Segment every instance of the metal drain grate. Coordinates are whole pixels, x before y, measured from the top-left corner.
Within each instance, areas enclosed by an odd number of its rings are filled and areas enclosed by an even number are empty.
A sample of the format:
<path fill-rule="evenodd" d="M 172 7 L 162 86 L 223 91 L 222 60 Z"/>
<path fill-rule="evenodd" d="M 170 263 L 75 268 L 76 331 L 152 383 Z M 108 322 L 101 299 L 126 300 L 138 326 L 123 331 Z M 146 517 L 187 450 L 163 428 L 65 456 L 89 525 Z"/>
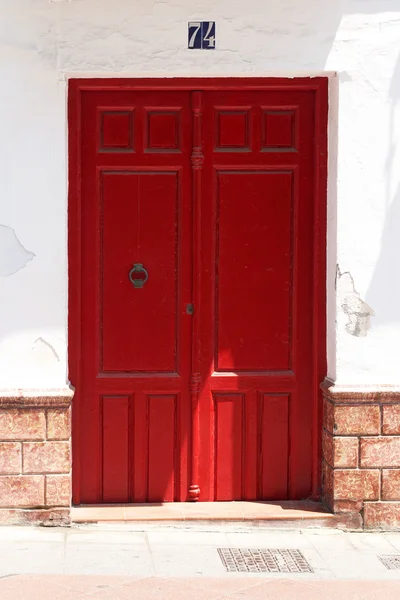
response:
<path fill-rule="evenodd" d="M 384 565 L 388 570 L 400 570 L 400 555 L 385 555 L 383 556 L 378 556 L 379 559 Z"/>
<path fill-rule="evenodd" d="M 256 573 L 260 572 L 281 573 L 310 573 L 314 571 L 303 555 L 300 550 L 282 549 L 254 549 L 232 548 L 219 548 L 218 553 L 225 568 L 229 572 L 252 572 Z"/>

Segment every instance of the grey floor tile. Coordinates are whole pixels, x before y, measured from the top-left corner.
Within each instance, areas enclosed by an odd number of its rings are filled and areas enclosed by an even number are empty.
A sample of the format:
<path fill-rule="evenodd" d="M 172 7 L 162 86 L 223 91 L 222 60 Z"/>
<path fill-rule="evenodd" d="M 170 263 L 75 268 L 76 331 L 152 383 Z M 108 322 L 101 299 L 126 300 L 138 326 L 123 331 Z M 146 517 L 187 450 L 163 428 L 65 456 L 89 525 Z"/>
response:
<path fill-rule="evenodd" d="M 354 550 L 354 545 L 352 544 L 350 536 L 344 533 L 343 532 L 337 535 L 333 535 L 328 533 L 310 532 L 306 532 L 304 535 L 310 542 L 315 549 L 320 550 L 326 549 L 328 550 L 339 551 Z"/>
<path fill-rule="evenodd" d="M 299 532 L 261 530 L 261 531 L 241 533 L 227 533 L 227 540 L 229 545 L 235 547 L 256 547 L 273 549 L 274 548 L 281 549 L 285 548 L 292 549 L 312 548 L 313 546 L 309 540 L 303 533 Z"/>
<path fill-rule="evenodd" d="M 4 574 L 52 574 L 63 573 L 65 557 L 65 547 L 64 543 L 55 543 L 44 540 L 40 542 L 24 541 L 9 542 L 1 542 L 0 547 L 0 571 Z"/>
<path fill-rule="evenodd" d="M 383 534 L 385 538 L 393 547 L 394 548 L 400 552 L 400 533 L 386 533 L 384 534 Z"/>
<path fill-rule="evenodd" d="M 51 527 L 47 528 L 43 527 L 15 527 L 10 526 L 8 527 L 0 527 L 0 543 L 7 541 L 14 542 L 42 542 L 46 541 L 51 542 L 63 542 L 65 538 L 66 534 L 69 530 L 66 528 L 61 528 Z"/>
<path fill-rule="evenodd" d="M 69 574 L 94 574 L 135 575 L 148 576 L 154 575 L 154 571 L 151 556 L 149 551 L 141 546 L 114 544 L 90 544 L 85 545 L 69 544 L 67 548 L 65 562 L 65 572 Z"/>
<path fill-rule="evenodd" d="M 197 552 L 195 555 L 193 552 L 187 553 L 183 552 L 171 554 L 165 553 L 160 553 L 152 554 L 153 561 L 156 575 L 160 577 L 196 577 L 200 576 L 217 577 L 225 576 L 226 572 L 215 549 L 208 548 L 207 550 L 203 549 L 203 552 Z"/>
<path fill-rule="evenodd" d="M 313 570 L 313 574 L 308 578 L 313 579 L 330 579 L 334 577 L 332 570 L 330 569 L 328 561 L 314 548 L 303 548 L 301 551 Z M 302 574 L 301 578 L 304 579 L 306 578 L 303 576 L 307 574 Z"/>
<path fill-rule="evenodd" d="M 173 545 L 200 546 L 217 546 L 226 545 L 228 542 L 227 534 L 223 532 L 189 531 L 175 531 L 177 532 L 165 531 L 158 532 L 156 531 L 152 531 L 147 534 L 150 547 L 160 545 L 169 546 Z"/>
<path fill-rule="evenodd" d="M 328 567 L 337 579 L 360 580 L 373 580 L 400 579 L 400 571 L 396 572 L 389 572 L 383 565 L 378 558 L 376 553 L 370 551 L 350 550 L 341 551 L 330 549 L 320 549 L 319 553 L 326 562 Z"/>
<path fill-rule="evenodd" d="M 393 552 L 394 547 L 388 538 L 386 538 L 383 534 L 375 533 L 354 533 L 348 535 L 348 538 L 351 542 L 355 549 L 363 551 L 369 551 L 377 553 Z M 400 544 L 400 537 L 399 542 Z"/>
<path fill-rule="evenodd" d="M 71 529 L 66 535 L 67 544 L 103 544 L 116 544 L 127 545 L 129 544 L 143 546 L 147 547 L 148 543 L 147 533 L 141 532 L 117 531 L 99 531 L 75 530 Z"/>

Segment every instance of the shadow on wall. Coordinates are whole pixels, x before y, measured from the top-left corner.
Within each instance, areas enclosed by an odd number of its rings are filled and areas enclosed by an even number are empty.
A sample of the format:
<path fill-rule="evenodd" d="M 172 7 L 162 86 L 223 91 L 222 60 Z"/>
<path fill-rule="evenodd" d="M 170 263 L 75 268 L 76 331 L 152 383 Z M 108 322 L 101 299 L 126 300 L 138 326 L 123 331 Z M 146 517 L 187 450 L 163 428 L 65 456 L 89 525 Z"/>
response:
<path fill-rule="evenodd" d="M 381 249 L 371 282 L 366 295 L 366 300 L 379 313 L 381 322 L 388 324 L 400 321 L 399 303 L 400 299 L 400 279 L 397 267 L 399 260 L 400 201 L 400 183 L 396 183 L 393 190 L 391 184 L 394 179 L 400 180 L 399 162 L 400 150 L 396 142 L 396 110 L 397 114 L 397 131 L 399 131 L 400 101 L 400 53 L 393 74 L 389 92 L 390 111 L 389 130 L 389 145 L 385 168 L 386 187 L 385 206 L 386 211 L 385 222 L 381 239 Z"/>
<path fill-rule="evenodd" d="M 10 227 L 4 225 L 0 225 L 0 277 L 9 277 L 25 267 L 31 261 L 35 258 L 35 254 L 24 247 L 19 240 L 14 230 Z"/>

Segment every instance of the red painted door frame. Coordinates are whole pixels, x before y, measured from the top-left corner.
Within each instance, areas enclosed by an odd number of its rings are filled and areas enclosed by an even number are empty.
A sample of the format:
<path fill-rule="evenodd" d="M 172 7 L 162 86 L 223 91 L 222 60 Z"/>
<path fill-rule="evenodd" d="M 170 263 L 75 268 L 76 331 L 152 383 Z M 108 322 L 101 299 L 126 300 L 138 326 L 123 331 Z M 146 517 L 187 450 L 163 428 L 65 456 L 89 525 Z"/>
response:
<path fill-rule="evenodd" d="M 69 146 L 69 200 L 68 219 L 69 291 L 68 337 L 69 343 L 69 380 L 77 388 L 73 404 L 72 445 L 73 449 L 73 493 L 74 504 L 80 504 L 80 462 L 74 458 L 79 455 L 80 443 L 80 424 L 76 408 L 80 403 L 82 298 L 81 287 L 82 212 L 81 207 L 81 141 L 82 94 L 96 90 L 119 91 L 141 91 L 145 90 L 162 91 L 170 90 L 227 91 L 307 91 L 314 94 L 315 118 L 314 190 L 313 223 L 313 305 L 310 310 L 314 316 L 313 327 L 313 357 L 312 368 L 313 390 L 313 457 L 312 490 L 314 499 L 319 498 L 320 486 L 321 439 L 322 419 L 320 385 L 326 375 L 326 220 L 328 80 L 324 78 L 303 78 L 289 79 L 267 78 L 205 78 L 145 79 L 73 79 L 69 81 L 68 100 Z M 196 458 L 192 463 L 192 469 L 196 469 Z M 197 455 L 196 446 L 191 453 Z"/>

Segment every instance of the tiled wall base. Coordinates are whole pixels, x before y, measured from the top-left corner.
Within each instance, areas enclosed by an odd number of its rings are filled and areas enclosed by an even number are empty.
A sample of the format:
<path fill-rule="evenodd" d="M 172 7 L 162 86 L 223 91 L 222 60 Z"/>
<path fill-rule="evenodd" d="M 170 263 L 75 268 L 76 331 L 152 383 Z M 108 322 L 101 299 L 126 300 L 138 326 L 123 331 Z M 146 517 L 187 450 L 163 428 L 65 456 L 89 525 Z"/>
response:
<path fill-rule="evenodd" d="M 71 490 L 71 422 L 70 417 L 72 392 L 68 390 L 56 390 L 45 394 L 32 392 L 28 393 L 3 392 L 0 396 L 0 524 L 68 524 L 70 520 Z"/>
<path fill-rule="evenodd" d="M 335 513 L 352 513 L 361 515 L 364 529 L 400 530 L 400 390 L 396 389 L 362 390 L 346 389 L 325 381 L 323 385 L 324 405 L 323 450 L 323 497 L 327 506 Z"/>

